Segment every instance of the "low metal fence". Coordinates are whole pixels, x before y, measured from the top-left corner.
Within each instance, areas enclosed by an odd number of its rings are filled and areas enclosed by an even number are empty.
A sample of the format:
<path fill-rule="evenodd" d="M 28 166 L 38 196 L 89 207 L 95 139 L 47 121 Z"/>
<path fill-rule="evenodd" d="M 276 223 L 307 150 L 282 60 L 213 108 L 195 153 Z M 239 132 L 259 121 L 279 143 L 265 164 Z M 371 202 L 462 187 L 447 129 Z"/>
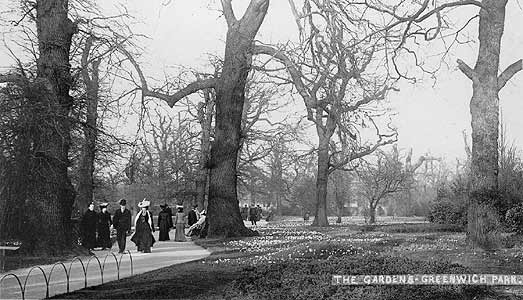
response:
<path fill-rule="evenodd" d="M 120 269 L 123 257 L 129 255 L 130 271 L 130 275 L 133 276 L 133 259 L 130 251 L 128 250 L 124 253 L 120 254 L 119 258 L 112 252 L 107 253 L 103 259 L 102 263 L 98 256 L 90 256 L 85 264 L 81 257 L 74 257 L 69 263 L 69 267 L 67 268 L 65 263 L 61 262 L 58 262 L 53 265 L 47 274 L 41 266 L 35 266 L 31 268 L 25 277 L 25 281 L 20 279 L 24 277 L 11 273 L 7 273 L 0 278 L 0 299 L 2 299 L 2 284 L 6 278 L 14 278 L 20 290 L 21 299 L 25 300 L 27 283 L 30 275 L 35 271 L 41 273 L 45 282 L 46 290 L 46 298 L 50 297 L 49 288 L 54 269 L 61 267 L 66 277 L 66 292 L 69 294 L 70 290 L 71 268 L 75 262 L 79 262 L 82 268 L 81 270 L 84 278 L 84 288 L 86 288 L 88 284 L 87 278 L 89 265 L 93 261 L 95 261 L 98 268 L 102 285 L 104 282 L 104 276 L 105 266 L 108 258 L 114 259 L 117 272 L 117 279 L 120 280 Z"/>

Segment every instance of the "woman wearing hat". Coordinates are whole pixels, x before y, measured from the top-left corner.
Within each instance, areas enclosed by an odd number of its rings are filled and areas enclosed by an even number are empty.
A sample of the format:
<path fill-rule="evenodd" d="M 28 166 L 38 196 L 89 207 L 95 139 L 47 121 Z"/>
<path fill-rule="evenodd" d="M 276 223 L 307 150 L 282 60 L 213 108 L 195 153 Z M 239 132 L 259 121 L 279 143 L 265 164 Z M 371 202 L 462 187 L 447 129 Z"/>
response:
<path fill-rule="evenodd" d="M 161 209 L 162 209 L 158 216 L 159 236 L 159 241 L 165 241 L 170 240 L 169 236 L 169 232 L 173 225 L 172 217 L 171 216 L 167 210 L 167 204 L 162 204 L 164 205 L 160 205 Z"/>
<path fill-rule="evenodd" d="M 152 216 L 148 209 L 151 203 L 145 199 L 137 205 L 142 209 L 137 215 L 135 219 L 135 233 L 131 239 L 137 246 L 137 250 L 146 253 L 150 253 L 155 240 L 153 236 L 154 228 Z"/>
<path fill-rule="evenodd" d="M 112 243 L 110 237 L 110 226 L 112 225 L 111 216 L 107 209 L 108 203 L 101 203 L 99 206 L 101 211 L 98 215 L 98 221 L 97 225 L 98 233 L 98 246 L 102 247 L 102 251 L 108 248 L 111 249 Z"/>
<path fill-rule="evenodd" d="M 185 242 L 186 240 L 184 229 L 185 227 L 185 216 L 183 212 L 183 206 L 177 204 L 176 209 L 177 207 L 177 212 L 175 218 L 176 229 L 175 234 L 175 241 L 178 241 Z"/>
<path fill-rule="evenodd" d="M 82 218 L 81 225 L 82 240 L 82 244 L 90 253 L 96 245 L 96 237 L 97 221 L 98 219 L 97 214 L 94 210 L 94 204 L 92 201 L 88 206 L 88 210 L 84 214 Z"/>

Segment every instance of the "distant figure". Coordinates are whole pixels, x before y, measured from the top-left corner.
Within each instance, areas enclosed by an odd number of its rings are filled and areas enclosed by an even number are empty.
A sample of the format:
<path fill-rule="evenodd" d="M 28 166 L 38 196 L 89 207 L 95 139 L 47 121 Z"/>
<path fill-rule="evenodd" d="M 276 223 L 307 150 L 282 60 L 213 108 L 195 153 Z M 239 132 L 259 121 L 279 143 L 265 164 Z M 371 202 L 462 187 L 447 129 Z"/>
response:
<path fill-rule="evenodd" d="M 135 219 L 135 233 L 131 239 L 137 246 L 137 250 L 146 253 L 151 253 L 151 248 L 154 244 L 155 240 L 153 236 L 154 228 L 153 220 L 152 216 L 148 210 L 150 202 L 145 199 L 137 205 L 142 209 L 137 215 Z"/>
<path fill-rule="evenodd" d="M 266 221 L 272 221 L 274 218 L 274 209 L 271 207 L 269 207 L 268 212 L 266 217 Z"/>
<path fill-rule="evenodd" d="M 197 222 L 198 220 L 198 214 L 197 209 L 198 205 L 194 205 L 192 210 L 188 212 L 188 225 L 191 226 Z"/>
<path fill-rule="evenodd" d="M 261 207 L 259 206 L 261 205 L 257 205 L 256 210 L 257 208 L 257 213 L 256 217 L 257 221 L 260 221 L 262 218 L 262 212 L 263 212 Z"/>
<path fill-rule="evenodd" d="M 167 203 L 166 205 L 165 203 L 166 207 L 166 211 L 169 215 L 172 221 L 173 215 L 173 214 L 172 210 Z"/>
<path fill-rule="evenodd" d="M 171 216 L 167 210 L 167 204 L 162 204 L 164 205 L 160 205 L 161 209 L 162 209 L 158 216 L 159 237 L 159 241 L 165 241 L 170 240 L 169 236 L 169 232 L 170 230 L 173 226 L 173 222 Z"/>
<path fill-rule="evenodd" d="M 251 204 L 251 207 L 249 209 L 249 220 L 251 221 L 251 225 L 257 225 L 256 223 L 257 221 L 258 211 L 254 204 Z"/>
<path fill-rule="evenodd" d="M 81 222 L 82 244 L 88 250 L 91 255 L 92 251 L 96 245 L 96 234 L 98 218 L 97 214 L 94 210 L 94 203 L 92 202 L 88 205 L 88 210 L 83 214 Z"/>
<path fill-rule="evenodd" d="M 200 235 L 201 232 L 205 223 L 206 218 L 206 214 L 205 210 L 201 212 L 201 216 L 198 221 L 189 228 L 187 234 L 188 236 L 199 235 Z"/>
<path fill-rule="evenodd" d="M 185 216 L 183 212 L 183 206 L 179 205 L 177 205 L 177 212 L 175 218 L 176 229 L 175 234 L 175 241 L 185 242 L 186 240 L 184 229 L 185 227 Z"/>
<path fill-rule="evenodd" d="M 101 203 L 99 206 L 101 211 L 98 215 L 97 230 L 98 228 L 98 245 L 104 250 L 108 248 L 111 249 L 112 243 L 110 237 L 110 226 L 112 225 L 111 216 L 107 209 L 108 203 Z"/>
<path fill-rule="evenodd" d="M 304 221 L 308 221 L 310 217 L 310 212 L 308 211 L 306 211 L 304 215 Z"/>
<path fill-rule="evenodd" d="M 113 217 L 113 226 L 117 232 L 117 241 L 119 249 L 119 253 L 124 253 L 126 246 L 126 238 L 127 234 L 131 229 L 131 213 L 126 207 L 126 200 L 124 199 L 119 200 L 120 208 L 115 213 Z"/>
<path fill-rule="evenodd" d="M 241 209 L 241 215 L 243 220 L 245 221 L 249 218 L 248 217 L 249 208 L 246 203 Z"/>

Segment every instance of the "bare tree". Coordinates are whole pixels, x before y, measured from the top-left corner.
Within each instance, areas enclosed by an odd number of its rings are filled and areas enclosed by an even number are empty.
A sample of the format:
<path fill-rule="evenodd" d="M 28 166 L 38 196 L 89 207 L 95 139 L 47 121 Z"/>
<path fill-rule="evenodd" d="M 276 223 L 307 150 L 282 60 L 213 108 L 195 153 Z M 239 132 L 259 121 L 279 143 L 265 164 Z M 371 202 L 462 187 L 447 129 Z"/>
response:
<path fill-rule="evenodd" d="M 39 120 L 39 125 L 34 127 L 33 152 L 35 158 L 32 165 L 32 172 L 34 177 L 29 186 L 26 201 L 38 210 L 28 224 L 28 234 L 23 236 L 32 239 L 23 242 L 22 247 L 31 252 L 39 252 L 60 253 L 69 250 L 72 242 L 70 221 L 71 209 L 74 198 L 74 191 L 68 175 L 71 122 L 68 117 L 73 104 L 73 99 L 69 94 L 72 83 L 69 59 L 72 39 L 77 29 L 76 25 L 68 18 L 69 0 L 49 0 L 43 1 L 37 0 L 35 4 L 38 45 L 37 77 L 35 83 L 41 90 L 41 94 L 29 96 L 29 100 L 34 107 L 33 116 L 35 120 Z"/>
<path fill-rule="evenodd" d="M 154 97 L 165 101 L 172 107 L 180 100 L 189 95 L 201 90 L 212 88 L 216 91 L 216 115 L 215 138 L 211 148 L 209 192 L 208 217 L 209 223 L 209 236 L 235 236 L 250 235 L 254 233 L 245 227 L 240 214 L 237 196 L 237 183 L 236 172 L 238 152 L 241 141 L 241 123 L 245 94 L 245 87 L 248 74 L 251 68 L 253 41 L 266 15 L 270 0 L 251 0 L 241 20 L 236 18 L 232 5 L 232 0 L 221 0 L 223 11 L 228 26 L 223 67 L 219 78 L 210 78 L 194 81 L 172 94 L 164 93 L 158 90 L 149 89 L 146 79 L 135 59 L 129 55 L 129 59 L 139 73 L 140 83 L 139 87 L 144 97 Z"/>
<path fill-rule="evenodd" d="M 479 14 L 479 52 L 474 69 L 470 68 L 464 61 L 458 60 L 459 69 L 473 82 L 473 95 L 470 103 L 472 134 L 471 188 L 467 230 L 468 237 L 474 245 L 487 248 L 500 246 L 499 235 L 495 234 L 499 230 L 496 220 L 497 213 L 492 205 L 498 197 L 499 188 L 498 179 L 499 167 L 498 163 L 499 113 L 499 92 L 512 77 L 522 69 L 522 63 L 521 59 L 511 65 L 499 75 L 499 62 L 501 50 L 501 41 L 505 24 L 505 10 L 508 0 L 495 1 L 491 0 L 483 0 Z"/>
<path fill-rule="evenodd" d="M 420 157 L 418 161 L 414 164 L 410 163 L 411 157 L 411 153 L 405 157 L 405 163 L 401 162 L 403 158 L 395 145 L 390 154 L 380 150 L 376 152 L 376 162 L 362 162 L 362 166 L 356 169 L 360 182 L 363 187 L 362 193 L 368 202 L 368 209 L 369 223 L 373 224 L 376 220 L 376 209 L 381 200 L 392 194 L 412 188 L 412 179 L 415 172 L 427 159 L 432 159 L 424 156 Z"/>
<path fill-rule="evenodd" d="M 498 169 L 499 107 L 499 92 L 512 77 L 522 69 L 522 63 L 521 59 L 512 64 L 499 74 L 499 60 L 501 52 L 501 41 L 505 26 L 505 10 L 509 0 L 457 1 L 450 1 L 442 4 L 426 0 L 408 8 L 402 0 L 392 4 L 381 1 L 370 2 L 366 1 L 362 5 L 374 11 L 382 13 L 390 17 L 390 23 L 377 32 L 383 32 L 393 28 L 401 28 L 403 32 L 400 42 L 396 47 L 398 53 L 402 51 L 414 56 L 417 66 L 422 65 L 416 52 L 408 49 L 409 42 L 421 36 L 430 41 L 450 36 L 451 40 L 444 54 L 445 57 L 453 45 L 460 44 L 459 35 L 474 19 L 479 18 L 478 32 L 479 50 L 475 67 L 471 68 L 462 60 L 457 60 L 458 68 L 472 81 L 473 89 L 473 94 L 470 104 L 472 132 L 471 170 L 472 176 L 471 189 L 469 194 L 470 202 L 468 216 L 467 234 L 472 246 L 478 246 L 486 248 L 499 246 L 500 242 L 497 233 L 497 218 L 492 206 L 498 196 Z M 474 14 L 459 28 L 446 25 L 453 24 L 445 14 L 449 9 L 468 6 L 479 9 L 479 14 Z M 454 33 L 448 34 L 449 29 Z M 447 33 L 443 34 L 446 29 Z"/>
<path fill-rule="evenodd" d="M 257 44 L 254 53 L 267 55 L 284 65 L 288 74 L 288 78 L 279 78 L 294 87 L 303 100 L 307 111 L 307 119 L 314 123 L 318 137 L 317 204 L 313 226 L 327 226 L 327 197 L 328 175 L 335 169 L 341 168 L 352 161 L 371 153 L 380 146 L 394 142 L 396 138 L 395 133 L 391 132 L 382 133 L 379 126 L 372 118 L 377 116 L 364 111 L 365 109 L 384 99 L 388 90 L 393 87 L 386 72 L 379 76 L 379 64 L 376 62 L 381 45 L 372 40 L 358 46 L 346 47 L 347 42 L 357 37 L 356 31 L 351 31 L 347 25 L 352 20 L 346 20 L 342 9 L 332 3 L 313 1 L 306 1 L 303 9 L 306 16 L 303 27 L 308 30 L 307 36 L 296 49 L 289 50 Z M 332 160 L 330 146 L 337 128 L 342 132 L 342 136 L 351 140 L 352 147 L 344 160 L 339 160 L 335 166 Z M 377 139 L 373 144 L 361 143 L 359 130 L 365 123 L 375 127 Z M 322 16 L 317 19 L 312 15 Z"/>

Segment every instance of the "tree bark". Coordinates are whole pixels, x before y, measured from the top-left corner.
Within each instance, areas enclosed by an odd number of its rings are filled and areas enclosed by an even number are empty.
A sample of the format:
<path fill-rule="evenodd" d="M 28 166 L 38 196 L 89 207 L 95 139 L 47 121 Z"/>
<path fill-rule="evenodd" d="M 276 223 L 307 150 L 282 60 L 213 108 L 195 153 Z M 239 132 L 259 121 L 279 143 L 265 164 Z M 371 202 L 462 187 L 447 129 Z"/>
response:
<path fill-rule="evenodd" d="M 74 100 L 69 94 L 72 82 L 70 72 L 69 55 L 72 37 L 76 30 L 75 25 L 68 18 L 68 0 L 38 0 L 36 7 L 37 18 L 36 22 L 39 51 L 39 57 L 37 63 L 37 81 L 42 91 L 39 95 L 31 95 L 30 100 L 34 105 L 33 116 L 38 120 L 33 133 L 33 155 L 32 172 L 33 176 L 26 201 L 29 211 L 27 231 L 22 246 L 22 251 L 55 254 L 65 253 L 72 246 L 71 231 L 71 212 L 74 199 L 74 191 L 68 175 L 71 124 L 69 120 L 69 114 Z"/>
<path fill-rule="evenodd" d="M 327 209 L 327 190 L 328 186 L 329 166 L 329 143 L 330 137 L 326 137 L 324 133 L 319 133 L 318 165 L 316 184 L 316 207 L 315 218 L 311 226 L 317 226 L 321 227 L 328 226 Z"/>
<path fill-rule="evenodd" d="M 197 192 L 196 201 L 201 211 L 207 208 L 206 197 L 208 185 L 209 173 L 208 163 L 210 154 L 210 146 L 211 148 L 210 140 L 212 129 L 212 121 L 214 113 L 214 107 L 215 103 L 213 94 L 211 90 L 208 89 L 204 91 L 205 103 L 202 103 L 199 111 L 199 121 L 202 131 L 200 142 L 199 173 L 196 182 L 196 194 Z"/>
<path fill-rule="evenodd" d="M 84 146 L 82 150 L 79 172 L 78 191 L 77 204 L 81 212 L 85 211 L 88 207 L 89 203 L 93 200 L 94 180 L 93 176 L 94 172 L 94 166 L 96 154 L 97 132 L 98 109 L 99 95 L 99 66 L 101 61 L 97 60 L 90 64 L 92 68 L 91 74 L 89 74 L 89 64 L 87 60 L 90 51 L 91 45 L 89 37 L 86 46 L 85 52 L 82 58 L 82 75 L 86 88 L 86 99 L 87 103 L 86 114 L 86 122 L 83 128 L 84 136 Z"/>
<path fill-rule="evenodd" d="M 216 88 L 216 115 L 215 138 L 211 150 L 208 214 L 209 220 L 208 237 L 226 237 L 252 235 L 252 231 L 246 228 L 241 217 L 237 195 L 237 160 L 241 138 L 241 123 L 245 94 L 245 87 L 248 74 L 251 69 L 253 41 L 265 17 L 270 0 L 251 0 L 246 12 L 242 19 L 236 20 L 232 11 L 230 0 L 221 0 L 229 28 L 227 34 L 223 69 Z"/>
<path fill-rule="evenodd" d="M 369 224 L 375 224 L 376 220 L 376 206 L 374 205 L 370 205 L 369 208 Z"/>
<path fill-rule="evenodd" d="M 271 177 L 272 189 L 271 191 L 273 203 L 276 205 L 276 215 L 281 216 L 282 214 L 282 194 L 283 174 L 281 152 L 280 145 L 281 141 L 277 141 L 273 148 L 271 168 Z"/>
<path fill-rule="evenodd" d="M 499 91 L 510 78 L 521 69 L 521 61 L 511 66 L 499 76 L 498 75 L 501 40 L 504 29 L 506 0 L 483 0 L 479 16 L 479 50 L 475 68 L 471 69 L 463 62 L 458 60 L 459 67 L 473 82 L 473 93 L 470 103 L 472 133 L 471 174 L 471 189 L 469 193 L 467 236 L 473 247 L 496 248 L 500 247 L 500 238 L 498 234 L 498 214 L 492 204 L 496 201 L 498 193 L 498 147 L 499 125 Z"/>

